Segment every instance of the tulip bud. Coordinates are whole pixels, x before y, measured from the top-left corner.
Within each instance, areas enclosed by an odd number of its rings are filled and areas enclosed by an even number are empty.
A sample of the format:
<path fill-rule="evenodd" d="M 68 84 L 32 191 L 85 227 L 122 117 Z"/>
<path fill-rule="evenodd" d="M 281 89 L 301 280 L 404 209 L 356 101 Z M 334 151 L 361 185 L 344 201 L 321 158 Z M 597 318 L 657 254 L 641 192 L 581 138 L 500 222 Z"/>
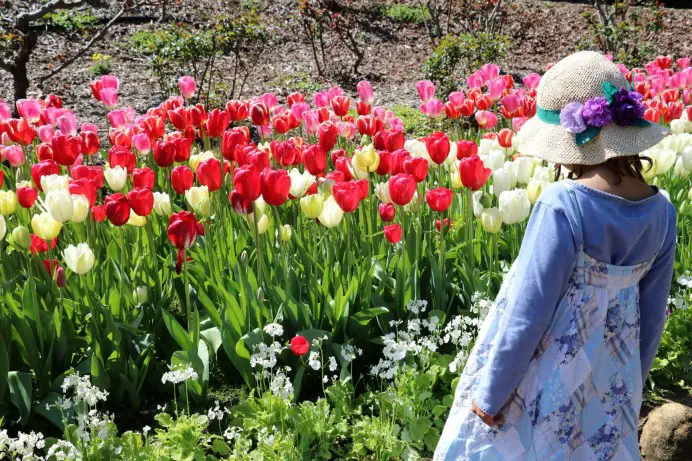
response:
<path fill-rule="evenodd" d="M 324 204 L 324 200 L 320 194 L 313 194 L 304 197 L 300 199 L 300 205 L 301 209 L 306 216 L 311 219 L 314 219 L 318 217 L 322 211 Z"/>
<path fill-rule="evenodd" d="M 283 242 L 287 242 L 291 240 L 292 234 L 292 229 L 290 225 L 288 224 L 283 224 L 279 230 L 279 236 L 281 241 Z"/>
<path fill-rule="evenodd" d="M 127 170 L 119 166 L 115 166 L 117 167 L 109 168 L 104 172 L 104 176 L 110 188 L 114 191 L 119 191 L 125 186 L 127 179 Z"/>
<path fill-rule="evenodd" d="M 11 238 L 15 245 L 22 249 L 29 249 L 31 245 L 31 241 L 29 229 L 24 226 L 16 226 L 12 232 Z"/>
<path fill-rule="evenodd" d="M 261 304 L 264 300 L 264 291 L 262 287 L 259 287 L 257 293 L 257 298 L 259 303 Z"/>
<path fill-rule="evenodd" d="M 502 220 L 500 212 L 497 208 L 487 208 L 489 209 L 484 209 L 481 215 L 481 225 L 485 231 L 491 233 L 495 233 L 499 231 L 502 225 Z"/>
<path fill-rule="evenodd" d="M 143 285 L 135 288 L 133 292 L 133 298 L 138 305 L 141 305 L 147 302 L 148 298 L 148 290 L 147 286 Z"/>
<path fill-rule="evenodd" d="M 170 198 L 167 193 L 153 192 L 154 200 L 154 206 L 153 208 L 156 214 L 160 216 L 169 216 L 171 213 L 171 207 Z"/>
<path fill-rule="evenodd" d="M 246 265 L 248 262 L 248 254 L 246 250 L 243 250 L 240 255 L 240 262 L 244 265 Z"/>
<path fill-rule="evenodd" d="M 4 239 L 5 236 L 7 231 L 7 227 L 6 222 L 4 216 L 0 215 L 0 241 Z"/>
<path fill-rule="evenodd" d="M 66 279 L 65 272 L 63 267 L 58 267 L 56 271 L 56 279 L 55 279 L 57 287 L 61 289 L 66 287 Z"/>
<path fill-rule="evenodd" d="M 6 191 L 0 190 L 0 215 L 7 216 L 14 213 L 16 209 L 17 205 L 17 198 L 15 192 L 11 190 Z"/>
<path fill-rule="evenodd" d="M 542 192 L 547 183 L 544 181 L 533 179 L 531 179 L 527 187 L 527 193 L 529 200 L 531 204 L 535 204 Z"/>

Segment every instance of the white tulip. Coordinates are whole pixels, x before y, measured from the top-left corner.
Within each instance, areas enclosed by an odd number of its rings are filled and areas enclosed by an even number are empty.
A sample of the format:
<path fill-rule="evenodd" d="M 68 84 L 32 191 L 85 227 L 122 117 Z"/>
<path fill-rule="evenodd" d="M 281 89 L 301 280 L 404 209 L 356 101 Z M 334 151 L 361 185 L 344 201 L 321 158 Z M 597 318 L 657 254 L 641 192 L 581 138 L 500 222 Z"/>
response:
<path fill-rule="evenodd" d="M 533 170 L 534 164 L 533 160 L 529 157 L 522 156 L 522 157 L 517 158 L 514 162 L 516 168 L 516 172 L 517 182 L 521 184 L 528 184 Z"/>
<path fill-rule="evenodd" d="M 143 227 L 146 223 L 147 222 L 147 218 L 143 216 L 138 215 L 133 211 L 135 210 L 130 210 L 130 215 L 126 224 L 129 225 L 136 227 Z"/>
<path fill-rule="evenodd" d="M 289 176 L 291 180 L 290 195 L 296 198 L 300 198 L 304 196 L 307 191 L 315 182 L 315 178 L 307 171 L 302 173 L 296 168 L 292 168 L 289 173 Z"/>
<path fill-rule="evenodd" d="M 413 197 L 410 202 L 405 205 L 404 206 L 404 211 L 407 212 L 413 213 L 417 213 L 420 211 L 422 204 L 420 197 L 417 191 L 416 191 L 413 196 Z"/>
<path fill-rule="evenodd" d="M 690 173 L 690 170 L 687 170 L 684 165 L 683 157 L 679 156 L 677 159 L 673 170 L 676 177 L 686 178 Z"/>
<path fill-rule="evenodd" d="M 659 189 L 659 191 L 670 203 L 671 201 L 670 194 L 665 190 L 663 189 Z"/>
<path fill-rule="evenodd" d="M 321 194 L 311 194 L 300 199 L 300 205 L 301 209 L 306 216 L 311 219 L 315 219 L 321 214 L 323 207 L 324 202 Z"/>
<path fill-rule="evenodd" d="M 51 192 L 60 190 L 67 191 L 69 190 L 69 184 L 70 178 L 65 175 L 61 175 L 54 174 L 50 175 L 46 175 L 41 177 L 40 182 L 44 193 L 47 194 Z"/>
<path fill-rule="evenodd" d="M 683 163 L 684 168 L 689 171 L 692 171 L 692 145 L 688 146 L 685 146 L 682 151 L 680 155 L 681 158 Z"/>
<path fill-rule="evenodd" d="M 133 292 L 133 297 L 137 304 L 140 305 L 145 303 L 148 299 L 148 287 L 144 285 L 135 288 Z"/>
<path fill-rule="evenodd" d="M 81 243 L 75 246 L 71 244 L 64 250 L 63 254 L 64 260 L 69 269 L 77 274 L 82 275 L 88 272 L 93 268 L 95 261 L 95 257 L 93 252 L 86 243 Z"/>
<path fill-rule="evenodd" d="M 509 173 L 502 168 L 496 170 L 492 173 L 493 183 L 492 185 L 493 193 L 496 197 L 500 197 L 501 193 L 507 191 L 511 189 L 510 177 Z"/>
<path fill-rule="evenodd" d="M 18 200 L 16 194 L 13 190 L 0 190 L 0 215 L 6 216 L 12 214 L 16 211 Z"/>
<path fill-rule="evenodd" d="M 448 166 L 450 166 L 454 165 L 457 160 L 457 152 L 458 148 L 456 142 L 450 141 L 450 150 L 447 158 L 445 159 L 444 164 Z"/>
<path fill-rule="evenodd" d="M 487 159 L 487 163 L 484 159 L 485 166 L 493 171 L 501 168 L 504 166 L 505 158 L 505 153 L 501 150 L 493 150 L 488 153 Z"/>
<path fill-rule="evenodd" d="M 478 190 L 480 191 L 476 191 L 472 193 L 473 211 L 475 218 L 480 218 L 484 209 L 483 204 L 482 206 L 481 200 L 483 196 L 483 191 Z"/>
<path fill-rule="evenodd" d="M 188 204 L 192 207 L 194 211 L 203 216 L 210 216 L 211 204 L 209 196 L 209 191 L 207 186 L 194 186 L 185 192 L 185 197 Z"/>
<path fill-rule="evenodd" d="M 46 209 L 55 220 L 61 223 L 69 222 L 72 217 L 74 212 L 74 207 L 72 197 L 69 191 L 61 190 L 54 190 L 46 195 L 44 203 Z"/>
<path fill-rule="evenodd" d="M 688 122 L 685 120 L 679 119 L 675 119 L 677 120 L 672 120 L 670 123 L 670 129 L 672 134 L 682 134 L 686 132 L 686 126 Z"/>
<path fill-rule="evenodd" d="M 531 204 L 535 204 L 539 198 L 544 188 L 548 183 L 544 181 L 535 179 L 531 179 L 527 187 L 527 195 Z"/>
<path fill-rule="evenodd" d="M 339 206 L 333 196 L 330 196 L 324 203 L 322 210 L 318 218 L 321 224 L 328 228 L 332 228 L 340 224 L 343 217 L 344 212 Z"/>
<path fill-rule="evenodd" d="M 170 198 L 167 193 L 153 192 L 154 200 L 154 206 L 153 208 L 156 214 L 160 216 L 170 216 L 171 212 L 171 207 Z"/>
<path fill-rule="evenodd" d="M 415 139 L 411 139 L 406 141 L 405 140 L 404 149 L 410 153 L 412 157 L 421 157 L 427 160 L 429 164 L 433 165 L 434 163 L 430 157 L 426 147 L 425 143 L 419 140 Z"/>
<path fill-rule="evenodd" d="M 503 168 L 509 175 L 510 181 L 510 185 L 511 189 L 516 187 L 518 182 L 517 179 L 516 165 L 513 162 L 509 161 L 505 161 Z"/>
<path fill-rule="evenodd" d="M 50 241 L 57 237 L 61 229 L 62 224 L 54 219 L 52 217 L 48 211 L 32 216 L 31 222 L 31 226 L 35 234 L 43 240 Z"/>
<path fill-rule="evenodd" d="M 7 231 L 7 227 L 5 219 L 3 215 L 0 215 L 0 240 L 3 240 L 5 236 Z"/>
<path fill-rule="evenodd" d="M 491 233 L 495 233 L 499 231 L 502 225 L 502 219 L 500 211 L 496 208 L 490 208 L 483 210 L 481 217 L 481 225 L 485 231 Z"/>
<path fill-rule="evenodd" d="M 88 199 L 86 196 L 79 194 L 75 195 L 72 195 L 73 205 L 73 213 L 70 221 L 74 223 L 81 223 L 85 221 L 88 215 L 90 208 L 90 204 Z"/>
<path fill-rule="evenodd" d="M 390 194 L 389 189 L 388 182 L 382 182 L 384 183 L 379 183 L 375 185 L 374 190 L 375 194 L 381 202 L 386 203 L 393 203 Z"/>
<path fill-rule="evenodd" d="M 522 189 L 513 189 L 515 190 L 503 192 L 499 198 L 499 209 L 502 217 L 502 221 L 507 224 L 513 224 L 518 223 L 524 220 L 529 216 L 531 207 L 526 190 Z"/>
<path fill-rule="evenodd" d="M 550 171 L 548 167 L 540 166 L 536 166 L 534 169 L 533 177 L 534 179 L 546 182 L 551 182 L 551 176 Z"/>
<path fill-rule="evenodd" d="M 478 151 L 478 155 L 481 156 L 488 155 L 491 150 L 495 150 L 502 149 L 497 140 L 491 139 L 486 139 L 484 138 L 480 140 Z"/>
<path fill-rule="evenodd" d="M 104 176 L 107 183 L 110 188 L 114 191 L 120 191 L 125 186 L 127 179 L 127 170 L 119 166 L 114 166 L 116 167 L 109 168 L 104 171 Z"/>

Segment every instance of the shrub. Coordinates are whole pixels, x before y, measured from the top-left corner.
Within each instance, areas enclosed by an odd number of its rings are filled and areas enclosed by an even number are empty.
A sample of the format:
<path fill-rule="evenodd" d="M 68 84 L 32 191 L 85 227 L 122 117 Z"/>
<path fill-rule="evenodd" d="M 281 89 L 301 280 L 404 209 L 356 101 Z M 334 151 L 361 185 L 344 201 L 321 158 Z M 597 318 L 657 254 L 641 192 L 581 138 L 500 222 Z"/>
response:
<path fill-rule="evenodd" d="M 112 72 L 111 61 L 111 56 L 98 53 L 92 54 L 91 60 L 93 64 L 88 69 L 90 74 L 96 77 L 109 74 Z"/>
<path fill-rule="evenodd" d="M 441 97 L 445 97 L 451 92 L 458 88 L 462 77 L 479 68 L 485 63 L 502 61 L 506 57 L 509 44 L 509 37 L 501 35 L 494 36 L 486 32 L 480 32 L 476 34 L 466 33 L 458 36 L 448 35 L 443 39 L 423 65 L 423 71 L 426 78 L 436 83 Z"/>
<path fill-rule="evenodd" d="M 387 5 L 382 7 L 382 14 L 386 17 L 394 21 L 400 22 L 420 24 L 431 19 L 429 12 L 426 8 L 417 6 L 409 6 L 404 4 L 394 3 L 396 4 Z"/>
<path fill-rule="evenodd" d="M 57 10 L 55 12 L 49 13 L 42 18 L 41 23 L 47 26 L 52 27 L 58 32 L 67 33 L 84 33 L 98 24 L 99 19 L 87 11 Z"/>
<path fill-rule="evenodd" d="M 615 60 L 631 67 L 643 65 L 655 55 L 655 51 L 651 41 L 657 32 L 661 30 L 664 11 L 662 5 L 656 0 L 646 0 L 639 6 L 632 6 L 629 2 L 608 0 L 592 0 L 592 10 L 582 14 L 590 27 L 590 36 L 582 40 L 579 45 L 580 49 L 597 49 L 604 53 L 612 54 Z"/>

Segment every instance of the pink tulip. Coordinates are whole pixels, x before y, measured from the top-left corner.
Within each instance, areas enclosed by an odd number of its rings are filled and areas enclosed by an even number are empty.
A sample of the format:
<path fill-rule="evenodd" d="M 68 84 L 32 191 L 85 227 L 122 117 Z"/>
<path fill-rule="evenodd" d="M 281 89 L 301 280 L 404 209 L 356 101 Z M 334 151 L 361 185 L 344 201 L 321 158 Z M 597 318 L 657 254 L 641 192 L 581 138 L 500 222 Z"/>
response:
<path fill-rule="evenodd" d="M 617 66 L 620 71 L 623 75 L 627 75 L 627 74 L 629 71 L 627 67 L 623 64 L 621 63 L 617 63 Z"/>
<path fill-rule="evenodd" d="M 61 132 L 66 135 L 73 136 L 77 134 L 77 121 L 76 117 L 73 112 L 65 110 L 67 111 L 63 111 L 63 114 L 57 118 L 57 125 Z"/>
<path fill-rule="evenodd" d="M 680 58 L 676 61 L 678 68 L 682 70 L 687 68 L 690 67 L 690 57 L 682 57 L 684 58 Z"/>
<path fill-rule="evenodd" d="M 20 116 L 25 119 L 31 123 L 35 124 L 40 120 L 41 116 L 41 111 L 42 107 L 39 101 L 35 99 L 21 99 L 16 102 L 17 110 Z"/>
<path fill-rule="evenodd" d="M 264 93 L 259 99 L 263 101 L 269 110 L 271 113 L 277 105 L 277 99 L 276 94 L 272 93 Z"/>
<path fill-rule="evenodd" d="M 420 107 L 420 111 L 424 114 L 430 117 L 435 117 L 433 118 L 441 117 L 445 112 L 444 103 L 437 99 L 432 99 L 427 102 L 423 103 Z"/>
<path fill-rule="evenodd" d="M 338 86 L 333 86 L 335 87 L 332 87 L 327 90 L 327 94 L 330 102 L 331 102 L 331 100 L 338 96 L 342 96 L 344 95 L 343 90 L 342 88 Z"/>
<path fill-rule="evenodd" d="M 449 102 L 454 108 L 459 109 L 464 104 L 465 98 L 463 91 L 456 91 L 451 93 L 450 93 L 448 97 Z"/>
<path fill-rule="evenodd" d="M 355 135 L 357 130 L 356 129 L 355 123 L 351 122 L 341 122 L 340 120 L 337 124 L 339 131 L 339 136 L 346 139 L 352 139 Z"/>
<path fill-rule="evenodd" d="M 605 54 L 604 57 L 609 60 L 612 61 L 613 61 L 613 55 L 611 54 Z"/>
<path fill-rule="evenodd" d="M 522 80 L 524 87 L 525 87 L 530 90 L 538 88 L 541 78 L 540 74 L 532 73 L 527 75 L 522 79 Z"/>
<path fill-rule="evenodd" d="M 329 107 L 330 101 L 329 94 L 325 91 L 319 91 L 314 93 L 313 100 L 315 107 L 320 108 L 325 107 Z"/>
<path fill-rule="evenodd" d="M 305 124 L 306 129 L 309 134 L 315 134 L 320 124 L 318 111 L 312 110 L 311 111 L 307 111 L 303 113 Z"/>
<path fill-rule="evenodd" d="M 391 119 L 390 119 L 388 124 L 388 128 L 391 130 L 400 131 L 404 132 L 404 126 L 403 122 L 400 118 L 396 117 L 395 117 Z"/>
<path fill-rule="evenodd" d="M 633 83 L 647 82 L 646 81 L 646 75 L 643 73 L 634 73 L 633 76 Z"/>
<path fill-rule="evenodd" d="M 6 159 L 12 167 L 19 167 L 23 165 L 25 160 L 24 152 L 22 148 L 18 145 L 13 145 L 5 148 L 4 152 Z"/>
<path fill-rule="evenodd" d="M 193 76 L 183 76 L 178 80 L 178 84 L 181 94 L 185 99 L 189 99 L 193 97 L 196 91 L 196 82 Z"/>
<path fill-rule="evenodd" d="M 671 88 L 681 88 L 679 89 L 685 88 L 687 82 L 686 81 L 684 74 L 680 73 L 676 73 L 672 75 L 668 81 L 668 87 Z"/>
<path fill-rule="evenodd" d="M 373 89 L 371 85 L 368 81 L 364 80 L 357 83 L 357 90 L 360 100 L 369 105 L 372 105 L 374 102 L 374 93 Z"/>
<path fill-rule="evenodd" d="M 488 111 L 479 111 L 475 113 L 475 118 L 480 128 L 489 130 L 493 128 L 497 125 L 498 121 L 498 117 L 492 112 Z"/>
<path fill-rule="evenodd" d="M 257 127 L 261 137 L 266 138 L 270 137 L 272 133 L 272 129 L 271 124 L 267 124 L 267 125 Z"/>
<path fill-rule="evenodd" d="M 48 124 L 54 126 L 57 124 L 57 119 L 63 114 L 64 110 L 60 108 L 52 107 L 45 107 L 42 112 L 43 119 L 47 125 Z"/>
<path fill-rule="evenodd" d="M 513 129 L 515 132 L 519 132 L 519 131 L 524 124 L 525 124 L 528 119 L 527 117 L 516 117 L 512 119 L 512 123 Z"/>
<path fill-rule="evenodd" d="M 105 75 L 100 78 L 101 83 L 101 87 L 102 89 L 109 88 L 115 89 L 117 91 L 119 88 L 119 80 L 117 76 L 113 75 Z"/>
<path fill-rule="evenodd" d="M 518 109 L 521 103 L 521 99 L 518 96 L 516 92 L 514 92 L 502 98 L 501 101 L 502 105 L 509 114 L 515 113 Z"/>
<path fill-rule="evenodd" d="M 426 80 L 416 82 L 416 86 L 420 99 L 424 102 L 422 103 L 427 103 L 434 98 L 436 89 L 432 81 Z"/>
<path fill-rule="evenodd" d="M 498 77 L 501 69 L 497 65 L 488 63 L 489 64 L 484 64 L 481 68 L 481 72 L 483 76 L 485 82 Z"/>
<path fill-rule="evenodd" d="M 54 135 L 54 127 L 51 125 L 41 125 L 37 130 L 40 141 L 44 143 L 50 144 Z"/>
<path fill-rule="evenodd" d="M 687 106 L 688 105 L 692 105 L 692 90 L 688 89 L 685 89 L 682 94 L 682 96 L 683 104 Z"/>
<path fill-rule="evenodd" d="M 303 122 L 305 113 L 310 110 L 309 104 L 304 102 L 297 102 L 292 105 L 290 109 L 293 116 L 298 122 Z"/>
<path fill-rule="evenodd" d="M 83 132 L 91 132 L 98 133 L 98 128 L 96 124 L 90 123 L 82 123 L 80 131 Z"/>
<path fill-rule="evenodd" d="M 121 109 L 110 111 L 107 115 L 108 120 L 114 128 L 123 128 L 130 124 L 134 121 L 135 115 L 134 109 L 130 108 Z"/>
<path fill-rule="evenodd" d="M 489 80 L 487 83 L 488 91 L 491 99 L 494 101 L 498 100 L 502 95 L 505 88 L 505 79 L 500 77 Z"/>
<path fill-rule="evenodd" d="M 651 90 L 654 96 L 662 93 L 666 88 L 666 79 L 660 76 L 657 76 L 649 80 L 651 86 Z"/>
<path fill-rule="evenodd" d="M 118 102 L 118 94 L 117 89 L 111 88 L 104 88 L 99 91 L 99 96 L 101 100 L 104 104 L 106 108 L 112 108 L 117 106 Z"/>
<path fill-rule="evenodd" d="M 4 123 L 6 121 L 11 118 L 12 114 L 11 113 L 11 105 L 6 102 L 0 100 L 0 123 Z"/>
<path fill-rule="evenodd" d="M 469 89 L 480 88 L 482 87 L 484 83 L 484 79 L 483 75 L 479 70 L 478 72 L 474 72 L 474 73 L 467 77 L 467 84 L 469 88 Z"/>
<path fill-rule="evenodd" d="M 135 135 L 131 137 L 132 144 L 139 153 L 144 155 L 149 153 L 151 150 L 151 143 L 150 139 L 148 135 L 144 133 L 140 133 Z"/>

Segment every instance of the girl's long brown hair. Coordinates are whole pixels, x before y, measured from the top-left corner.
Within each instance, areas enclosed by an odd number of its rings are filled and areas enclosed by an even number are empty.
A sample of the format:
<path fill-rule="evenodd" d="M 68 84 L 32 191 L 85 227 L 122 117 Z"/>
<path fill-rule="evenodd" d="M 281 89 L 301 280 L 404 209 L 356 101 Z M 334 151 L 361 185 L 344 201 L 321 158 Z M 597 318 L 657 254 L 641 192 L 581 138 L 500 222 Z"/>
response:
<path fill-rule="evenodd" d="M 653 161 L 648 157 L 636 156 L 628 156 L 612 158 L 607 160 L 603 163 L 607 168 L 616 178 L 616 184 L 620 183 L 623 176 L 629 176 L 644 181 L 642 173 L 645 170 L 643 162 L 648 162 L 647 170 L 653 166 Z M 579 179 L 589 169 L 594 166 L 578 165 L 565 165 L 569 170 L 568 179 Z M 555 164 L 555 180 L 558 180 L 562 171 L 562 165 Z"/>

